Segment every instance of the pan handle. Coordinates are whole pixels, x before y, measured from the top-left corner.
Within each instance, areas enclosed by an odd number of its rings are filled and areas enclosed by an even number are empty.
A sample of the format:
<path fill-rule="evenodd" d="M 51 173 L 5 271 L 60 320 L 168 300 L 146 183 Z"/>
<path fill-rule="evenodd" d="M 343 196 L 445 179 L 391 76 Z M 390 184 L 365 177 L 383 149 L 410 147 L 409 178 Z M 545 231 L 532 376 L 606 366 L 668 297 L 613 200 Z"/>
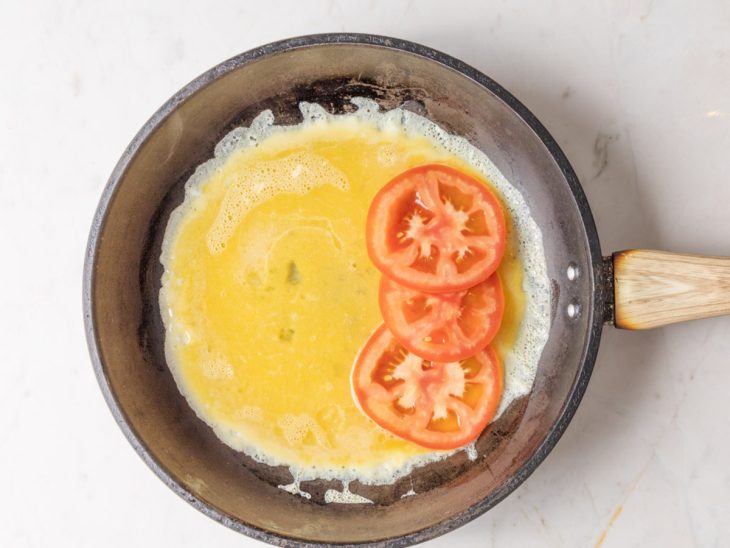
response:
<path fill-rule="evenodd" d="M 703 256 L 637 249 L 618 252 L 612 255 L 615 326 L 624 329 L 646 329 L 694 319 L 730 314 L 730 257 L 719 257 Z"/>

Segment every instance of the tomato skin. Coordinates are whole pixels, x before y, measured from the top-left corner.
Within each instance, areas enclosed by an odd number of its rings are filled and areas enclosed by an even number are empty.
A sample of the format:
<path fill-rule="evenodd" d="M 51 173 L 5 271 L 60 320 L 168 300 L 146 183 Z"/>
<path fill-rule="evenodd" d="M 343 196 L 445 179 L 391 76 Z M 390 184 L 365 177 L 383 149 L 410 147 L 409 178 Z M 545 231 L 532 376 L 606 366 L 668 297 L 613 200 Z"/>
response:
<path fill-rule="evenodd" d="M 451 167 L 438 164 L 428 164 L 405 171 L 383 186 L 373 199 L 368 213 L 366 233 L 367 249 L 371 260 L 382 273 L 404 285 L 430 293 L 459 291 L 480 283 L 496 271 L 504 253 L 506 238 L 505 218 L 500 202 L 485 184 Z"/>
<path fill-rule="evenodd" d="M 487 346 L 496 335 L 501 325 L 504 312 L 504 296 L 499 275 L 495 272 L 490 277 L 473 287 L 458 292 L 431 294 L 407 287 L 385 276 L 381 278 L 379 290 L 379 305 L 385 324 L 395 337 L 407 350 L 427 360 L 442 362 L 461 360 L 473 355 Z"/>
<path fill-rule="evenodd" d="M 383 324 L 373 333 L 356 358 L 351 377 L 352 391 L 361 410 L 379 425 L 393 434 L 427 448 L 441 450 L 455 449 L 464 446 L 477 438 L 494 416 L 502 394 L 504 380 L 502 366 L 496 353 L 488 347 L 463 362 L 429 362 L 406 351 Z M 437 416 L 440 412 L 449 424 L 449 414 L 453 415 L 450 428 L 441 428 Z M 469 394 L 477 394 L 476 399 L 470 398 Z"/>

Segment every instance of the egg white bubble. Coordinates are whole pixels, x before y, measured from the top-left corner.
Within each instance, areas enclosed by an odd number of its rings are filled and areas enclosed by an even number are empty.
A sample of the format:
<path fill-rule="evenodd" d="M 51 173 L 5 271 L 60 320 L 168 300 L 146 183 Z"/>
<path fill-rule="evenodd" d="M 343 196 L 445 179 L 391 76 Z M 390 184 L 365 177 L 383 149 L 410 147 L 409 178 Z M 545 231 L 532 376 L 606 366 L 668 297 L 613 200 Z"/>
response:
<path fill-rule="evenodd" d="M 257 146 L 269 136 L 279 133 L 294 132 L 314 124 L 367 122 L 384 132 L 404 132 L 409 135 L 425 137 L 438 147 L 459 157 L 490 181 L 508 212 L 524 273 L 523 287 L 526 297 L 525 311 L 513 348 L 502 357 L 505 374 L 503 395 L 495 417 L 495 421 L 512 402 L 530 392 L 550 327 L 550 287 L 541 232 L 520 192 L 512 186 L 486 155 L 462 137 L 451 135 L 430 120 L 413 112 L 399 108 L 383 112 L 374 100 L 354 97 L 351 102 L 358 110 L 344 114 L 331 114 L 318 104 L 302 102 L 299 106 L 304 121 L 294 126 L 277 126 L 271 110 L 263 111 L 246 127 L 235 128 L 216 145 L 213 158 L 199 166 L 185 184 L 185 201 L 172 213 L 165 232 L 160 260 L 165 268 L 159 297 L 161 310 L 171 312 L 162 316 L 166 331 L 165 344 L 166 359 L 180 390 L 198 416 L 209 425 L 223 442 L 259 462 L 273 466 L 289 466 L 294 482 L 278 487 L 309 499 L 309 494 L 299 489 L 300 482 L 318 479 L 343 481 L 343 491 L 328 490 L 326 502 L 347 503 L 372 502 L 349 491 L 348 483 L 355 480 L 372 485 L 391 484 L 421 466 L 444 459 L 459 451 L 465 451 L 471 460 L 477 457 L 474 443 L 453 451 L 429 453 L 414 457 L 395 457 L 371 469 L 304 467 L 281 461 L 261 451 L 247 440 L 238 427 L 209 420 L 204 406 L 191 395 L 176 360 L 176 348 L 185 342 L 185 329 L 172 314 L 171 299 L 176 282 L 175 274 L 170 269 L 173 244 L 180 225 L 186 214 L 200 207 L 201 187 L 233 154 Z M 303 194 L 318 186 L 328 184 L 346 191 L 349 183 L 342 173 L 323 158 L 304 151 L 279 160 L 264 163 L 257 169 L 240 175 L 228 182 L 224 206 L 207 236 L 210 253 L 220 252 L 235 229 L 236 221 L 253 208 L 280 193 Z M 294 441 L 312 432 L 317 437 L 307 416 L 285 416 L 281 425 Z M 207 371 L 210 375 L 228 376 L 228 369 L 219 362 L 210 362 Z M 378 151 L 379 161 L 389 162 L 389 150 Z"/>

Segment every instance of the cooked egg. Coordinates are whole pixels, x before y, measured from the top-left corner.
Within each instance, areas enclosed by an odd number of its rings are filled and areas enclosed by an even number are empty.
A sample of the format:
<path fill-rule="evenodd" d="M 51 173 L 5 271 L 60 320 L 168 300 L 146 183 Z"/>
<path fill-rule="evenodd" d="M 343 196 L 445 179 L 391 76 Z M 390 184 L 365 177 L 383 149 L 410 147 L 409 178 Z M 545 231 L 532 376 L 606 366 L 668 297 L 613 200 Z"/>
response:
<path fill-rule="evenodd" d="M 301 104 L 304 121 L 296 126 L 277 126 L 268 110 L 257 117 L 249 127 L 236 129 L 217 146 L 214 158 L 199 168 L 187 183 L 184 203 L 173 212 L 166 230 L 161 260 L 165 268 L 159 300 L 166 330 L 165 355 L 179 388 L 199 417 L 214 429 L 221 441 L 267 464 L 290 466 L 295 482 L 282 488 L 305 497 L 297 481 L 316 478 L 388 484 L 416 467 L 451 454 L 432 451 L 391 435 L 362 414 L 351 397 L 349 375 L 359 348 L 382 319 L 378 307 L 377 291 L 380 274 L 369 261 L 365 244 L 365 220 L 370 201 L 381 186 L 403 170 L 425 163 L 445 163 L 488 181 L 504 203 L 508 218 L 508 247 L 500 271 L 505 291 L 505 318 L 494 345 L 505 365 L 505 388 L 500 413 L 516 398 L 529 392 L 549 325 L 549 296 L 541 234 L 519 192 L 509 184 L 483 153 L 461 138 L 451 136 L 423 117 L 398 109 L 383 113 L 370 101 L 356 98 L 357 112 L 332 116 L 316 105 Z M 325 497 L 332 502 L 367 502 L 361 496 L 338 493 Z"/>

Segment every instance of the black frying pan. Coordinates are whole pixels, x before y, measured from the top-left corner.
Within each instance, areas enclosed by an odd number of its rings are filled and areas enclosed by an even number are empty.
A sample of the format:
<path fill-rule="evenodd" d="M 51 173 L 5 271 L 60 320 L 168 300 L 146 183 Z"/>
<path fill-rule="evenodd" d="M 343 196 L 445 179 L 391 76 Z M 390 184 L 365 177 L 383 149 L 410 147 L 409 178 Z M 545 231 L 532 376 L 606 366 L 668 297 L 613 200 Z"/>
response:
<path fill-rule="evenodd" d="M 90 233 L 84 276 L 84 309 L 89 348 L 100 385 L 114 416 L 135 450 L 169 487 L 201 511 L 237 531 L 279 545 L 355 544 L 385 542 L 401 547 L 442 534 L 478 516 L 507 496 L 537 467 L 560 438 L 581 399 L 592 371 L 603 324 L 614 322 L 621 327 L 648 327 L 678 320 L 730 312 L 730 263 L 726 260 L 634 251 L 603 258 L 591 213 L 575 173 L 552 137 L 527 109 L 494 81 L 458 60 L 414 43 L 371 35 L 333 34 L 296 38 L 260 47 L 218 65 L 180 90 L 142 128 L 122 156 L 105 189 Z M 213 156 L 213 147 L 231 128 L 247 124 L 262 110 L 271 109 L 279 123 L 299 123 L 299 101 L 317 102 L 333 112 L 348 111 L 353 96 L 374 98 L 384 110 L 399 106 L 417 110 L 453 134 L 462 135 L 483 151 L 522 194 L 542 231 L 551 284 L 552 324 L 531 394 L 513 403 L 504 415 L 484 431 L 477 444 L 478 458 L 470 462 L 463 453 L 421 468 L 392 485 L 376 487 L 351 483 L 350 489 L 377 502 L 372 505 L 323 505 L 323 492 L 342 484 L 320 481 L 301 486 L 313 495 L 312 501 L 290 495 L 275 486 L 291 482 L 287 469 L 264 466 L 222 444 L 207 426 L 195 417 L 173 382 L 162 352 L 163 331 L 157 301 L 160 282 L 160 243 L 170 212 L 183 200 L 183 185 L 196 166 Z M 418 495 L 400 499 L 413 486 Z"/>

